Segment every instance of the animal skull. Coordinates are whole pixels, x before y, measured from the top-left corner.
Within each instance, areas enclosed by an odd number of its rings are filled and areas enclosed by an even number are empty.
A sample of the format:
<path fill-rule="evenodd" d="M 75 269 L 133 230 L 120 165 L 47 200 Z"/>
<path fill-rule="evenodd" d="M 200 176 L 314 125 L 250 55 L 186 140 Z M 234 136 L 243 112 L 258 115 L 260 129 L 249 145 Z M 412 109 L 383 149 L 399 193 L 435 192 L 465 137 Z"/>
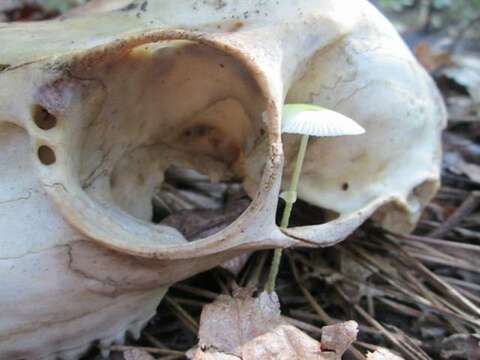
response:
<path fill-rule="evenodd" d="M 263 248 L 302 246 L 329 246 L 341 241 L 372 215 L 385 228 L 408 232 L 439 185 L 440 134 L 445 122 L 445 112 L 437 90 L 390 25 L 367 1 L 323 0 L 276 1 L 272 0 L 138 1 L 97 1 L 67 18 L 36 23 L 0 24 L 0 261 L 0 359 L 31 359 L 78 358 L 95 339 L 106 344 L 122 340 L 126 331 L 137 333 L 151 316 L 169 285 L 246 252 Z M 188 242 L 177 229 L 150 223 L 152 195 L 171 163 L 191 168 L 218 180 L 241 179 L 252 200 L 246 211 L 228 228 L 198 241 Z M 280 115 L 284 102 L 317 104 L 334 109 L 358 121 L 368 132 L 355 138 L 316 139 L 310 145 L 298 194 L 308 203 L 339 213 L 338 218 L 324 224 L 281 230 L 275 225 L 275 212 L 283 174 L 287 186 L 298 135 L 281 137 Z"/>

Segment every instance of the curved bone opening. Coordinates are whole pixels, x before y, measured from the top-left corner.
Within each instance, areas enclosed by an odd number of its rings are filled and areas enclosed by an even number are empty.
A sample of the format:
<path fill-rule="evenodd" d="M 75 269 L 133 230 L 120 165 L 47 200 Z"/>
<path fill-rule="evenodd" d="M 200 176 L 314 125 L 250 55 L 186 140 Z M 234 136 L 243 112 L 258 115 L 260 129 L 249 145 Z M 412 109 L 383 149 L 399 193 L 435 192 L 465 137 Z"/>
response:
<path fill-rule="evenodd" d="M 82 78 L 97 81 L 96 97 L 102 101 L 90 100 L 83 102 L 97 105 L 96 112 L 84 126 L 78 159 L 80 164 L 80 184 L 84 191 L 98 203 L 116 208 L 146 222 L 156 222 L 176 227 L 171 223 L 162 221 L 173 213 L 158 216 L 159 200 L 167 189 L 171 193 L 185 193 L 184 189 L 176 189 L 176 184 L 171 182 L 172 169 L 187 169 L 193 174 L 203 174 L 202 182 L 229 187 L 236 183 L 240 189 L 247 178 L 245 164 L 265 131 L 262 116 L 266 107 L 265 101 L 257 84 L 252 76 L 238 60 L 214 48 L 189 41 L 160 41 L 140 46 L 117 58 L 108 60 L 82 74 Z M 255 195 L 256 187 L 249 185 L 247 191 L 251 199 Z M 216 210 L 228 207 L 228 201 L 224 201 Z M 268 152 L 259 160 L 265 163 Z M 187 206 L 177 211 L 192 210 Z M 261 179 L 251 182 L 257 184 Z"/>

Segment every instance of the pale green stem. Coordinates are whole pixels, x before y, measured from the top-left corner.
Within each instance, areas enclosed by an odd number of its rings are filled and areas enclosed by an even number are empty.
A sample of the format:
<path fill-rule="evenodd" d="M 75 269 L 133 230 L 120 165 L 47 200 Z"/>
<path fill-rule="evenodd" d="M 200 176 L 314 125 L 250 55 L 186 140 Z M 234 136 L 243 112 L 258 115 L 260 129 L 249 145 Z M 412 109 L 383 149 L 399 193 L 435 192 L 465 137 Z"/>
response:
<path fill-rule="evenodd" d="M 296 200 L 297 190 L 302 168 L 304 160 L 309 139 L 309 135 L 303 135 L 301 141 L 293 173 L 288 194 L 285 199 L 286 203 L 282 216 L 280 227 L 285 228 L 289 227 L 289 222 L 293 206 Z M 267 292 L 272 293 L 275 289 L 275 284 L 279 269 L 283 251 L 281 248 L 275 249 L 273 257 L 270 271 L 267 283 L 265 288 Z"/>

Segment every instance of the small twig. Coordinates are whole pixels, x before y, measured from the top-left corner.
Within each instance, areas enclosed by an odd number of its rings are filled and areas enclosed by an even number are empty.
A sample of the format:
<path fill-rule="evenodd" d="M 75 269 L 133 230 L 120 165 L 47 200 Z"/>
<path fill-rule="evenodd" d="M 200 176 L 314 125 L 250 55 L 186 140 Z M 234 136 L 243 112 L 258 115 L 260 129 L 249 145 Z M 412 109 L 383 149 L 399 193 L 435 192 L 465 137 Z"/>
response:
<path fill-rule="evenodd" d="M 103 348 L 104 349 L 116 352 L 123 352 L 133 350 L 140 350 L 149 353 L 153 354 L 166 355 L 181 356 L 185 356 L 185 352 L 175 350 L 158 348 L 148 347 L 126 346 L 118 345 L 114 345 L 114 346 Z"/>
<path fill-rule="evenodd" d="M 230 292 L 229 288 L 228 287 L 223 280 L 222 280 L 217 271 L 216 272 L 215 270 L 210 273 L 211 275 L 219 286 L 223 294 L 229 294 Z"/>
<path fill-rule="evenodd" d="M 194 335 L 198 335 L 198 325 L 194 318 L 182 307 L 171 298 L 169 296 L 165 296 L 164 299 L 168 305 L 170 305 L 177 314 L 180 320 L 181 319 L 184 324 Z"/>
<path fill-rule="evenodd" d="M 380 277 L 385 281 L 396 289 L 406 297 L 404 298 L 397 296 L 399 295 L 394 296 L 401 301 L 414 302 L 417 306 L 420 304 L 428 308 L 435 313 L 444 315 L 450 322 L 455 320 L 463 322 L 474 326 L 478 326 L 478 322 L 471 316 L 462 312 L 456 312 L 451 310 L 451 307 L 445 307 L 444 303 L 440 301 L 439 297 L 425 288 L 416 277 L 409 276 L 409 271 L 400 272 L 407 277 L 407 282 L 398 278 L 397 277 L 397 273 L 387 271 L 388 267 L 382 267 L 381 264 L 378 264 L 376 275 Z M 356 249 L 358 255 L 373 262 L 374 264 L 375 258 L 371 257 L 366 253 L 359 249 Z M 406 260 L 414 259 L 407 256 Z M 382 271 L 387 274 L 383 276 Z M 415 287 L 412 292 L 411 287 Z M 411 267 L 411 263 L 407 266 Z M 452 322 L 452 326 L 455 327 L 455 326 Z"/>
<path fill-rule="evenodd" d="M 407 347 L 412 350 L 415 354 L 422 358 L 428 359 L 432 360 L 428 354 L 422 349 L 423 342 L 415 338 L 413 338 L 404 333 L 403 331 L 394 325 L 389 324 L 385 326 L 387 326 L 391 332 L 395 334 L 400 341 Z"/>
<path fill-rule="evenodd" d="M 154 336 L 147 331 L 144 331 L 143 333 L 143 337 L 149 342 L 157 348 L 166 348 L 166 346 L 159 340 Z"/>
<path fill-rule="evenodd" d="M 392 300 L 382 297 L 377 297 L 377 300 L 382 303 L 390 307 L 399 313 L 413 318 L 419 318 L 423 315 L 421 311 L 415 309 L 403 304 L 398 303 Z"/>
<path fill-rule="evenodd" d="M 401 253 L 409 259 L 411 264 L 413 264 L 430 282 L 439 292 L 452 297 L 456 302 L 475 314 L 475 316 L 480 316 L 480 308 L 474 305 L 471 301 L 466 298 L 452 286 L 448 284 L 426 267 L 419 261 L 412 257 L 403 249 L 399 246 L 391 242 L 391 246 L 395 247 Z"/>
<path fill-rule="evenodd" d="M 480 192 L 476 191 L 471 193 L 468 197 L 456 211 L 442 224 L 436 229 L 429 233 L 429 237 L 436 238 L 441 238 L 448 234 L 451 230 L 457 226 L 477 208 L 480 204 Z"/>
<path fill-rule="evenodd" d="M 285 316 L 281 317 L 290 324 L 300 329 L 320 336 L 322 334 L 322 330 L 321 328 L 311 324 L 302 321 L 297 319 Z"/>
<path fill-rule="evenodd" d="M 338 285 L 334 285 L 335 289 L 344 300 L 351 305 L 352 305 L 359 315 L 367 321 L 370 325 L 374 327 L 382 333 L 386 339 L 390 341 L 394 345 L 398 347 L 404 355 L 408 357 L 408 359 L 417 360 L 416 354 L 410 349 L 403 344 L 390 332 L 382 325 L 378 321 L 373 318 L 364 310 L 360 306 L 356 304 L 351 303 L 346 295 L 340 288 Z M 422 357 L 419 359 L 426 360 L 432 360 L 427 358 Z"/>
<path fill-rule="evenodd" d="M 475 283 L 461 280 L 458 279 L 445 276 L 441 276 L 440 278 L 445 281 L 451 283 L 457 287 L 462 290 L 466 290 L 473 291 L 479 293 L 480 291 L 480 285 Z"/>
<path fill-rule="evenodd" d="M 196 308 L 203 308 L 204 305 L 206 305 L 206 303 L 201 301 L 185 298 L 183 298 L 171 296 L 171 300 L 175 301 L 176 303 L 180 305 L 184 305 Z"/>
<path fill-rule="evenodd" d="M 211 300 L 214 300 L 220 295 L 216 293 L 205 289 L 196 288 L 188 285 L 182 284 L 177 284 L 172 287 L 175 289 L 181 290 L 188 293 Z"/>
<path fill-rule="evenodd" d="M 456 248 L 469 251 L 475 251 L 480 253 L 480 246 L 471 244 L 464 243 L 460 243 L 455 241 L 443 239 L 429 237 L 425 236 L 421 236 L 409 234 L 404 234 L 390 233 L 397 237 L 402 238 L 412 243 L 417 242 L 427 243 L 427 244 L 436 246 L 451 248 Z"/>
<path fill-rule="evenodd" d="M 317 313 L 322 320 L 324 322 L 329 325 L 335 323 L 333 319 L 327 314 L 309 291 L 302 283 L 298 281 L 299 277 L 298 271 L 294 263 L 293 259 L 289 256 L 289 261 L 292 271 L 293 275 L 297 282 L 300 289 L 311 306 Z M 358 360 L 366 360 L 365 356 L 358 350 L 352 345 L 351 345 L 348 351 Z"/>
<path fill-rule="evenodd" d="M 267 259 L 267 252 L 262 252 L 259 256 L 258 260 L 256 264 L 248 281 L 247 287 L 256 287 L 259 283 L 264 267 L 265 263 Z"/>
<path fill-rule="evenodd" d="M 308 320 L 314 321 L 321 322 L 321 319 L 314 313 L 309 312 L 300 310 L 291 310 L 290 313 L 291 315 Z M 359 328 L 360 332 L 375 335 L 381 335 L 378 330 L 372 327 L 360 323 Z M 335 318 L 332 318 L 333 322 L 335 323 L 339 323 L 343 321 L 343 320 Z"/>
<path fill-rule="evenodd" d="M 446 259 L 442 257 L 422 254 L 411 250 L 412 249 L 406 248 L 410 251 L 411 256 L 425 263 L 431 264 L 444 265 L 456 268 L 473 272 L 480 272 L 479 266 L 474 264 L 470 264 L 461 259 L 455 258 L 450 258 Z"/>
<path fill-rule="evenodd" d="M 361 249 L 357 247 L 354 247 L 355 254 L 365 261 L 364 266 L 369 269 L 377 275 L 380 278 L 390 285 L 400 293 L 407 297 L 415 300 L 416 302 L 426 306 L 433 306 L 430 300 L 424 297 L 417 294 L 410 289 L 415 284 L 407 283 L 399 277 L 399 274 L 394 271 L 388 271 L 391 269 L 377 262 L 375 258 L 371 256 Z M 355 255 L 351 255 L 353 259 Z"/>
<path fill-rule="evenodd" d="M 380 348 L 378 347 L 380 346 L 367 343 L 360 341 L 355 341 L 355 344 L 361 347 L 371 351 L 374 352 Z"/>
<path fill-rule="evenodd" d="M 299 288 L 310 305 L 317 313 L 321 320 L 326 324 L 332 324 L 333 322 L 329 315 L 327 314 L 300 280 L 300 275 L 299 277 L 298 271 L 294 263 L 293 259 L 289 256 L 289 261 L 293 276 L 296 281 Z"/>

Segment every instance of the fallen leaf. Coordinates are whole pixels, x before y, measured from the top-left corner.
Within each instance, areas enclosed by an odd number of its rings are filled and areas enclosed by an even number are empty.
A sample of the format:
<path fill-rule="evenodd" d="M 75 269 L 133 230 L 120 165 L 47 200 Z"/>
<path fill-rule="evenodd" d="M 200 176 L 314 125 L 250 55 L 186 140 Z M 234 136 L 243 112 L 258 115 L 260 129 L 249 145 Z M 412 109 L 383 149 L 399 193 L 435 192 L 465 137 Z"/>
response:
<path fill-rule="evenodd" d="M 403 360 L 403 358 L 399 356 L 394 354 L 388 350 L 383 348 L 378 348 L 375 352 L 367 354 L 367 360 Z"/>
<path fill-rule="evenodd" d="M 281 316 L 279 300 L 275 293 L 262 292 L 257 298 L 251 297 L 251 291 L 244 289 L 240 289 L 233 297 L 222 295 L 217 298 L 213 303 L 205 306 L 201 314 L 199 334 L 199 342 L 201 347 L 213 347 L 227 353 L 236 354 L 241 354 L 240 348 L 247 342 L 275 328 L 283 323 Z"/>
<path fill-rule="evenodd" d="M 257 338 L 245 344 L 242 348 L 241 360 L 301 360 L 305 359 L 318 360 L 326 360 L 331 358 L 323 356 L 320 343 L 291 325 L 282 325 L 272 331 Z"/>
<path fill-rule="evenodd" d="M 450 54 L 446 52 L 436 52 L 431 49 L 430 45 L 426 42 L 420 42 L 415 48 L 415 54 L 418 61 L 424 66 L 427 71 L 431 73 L 441 68 L 450 64 L 451 62 Z"/>
<path fill-rule="evenodd" d="M 233 297 L 221 295 L 211 304 L 205 306 L 201 315 L 199 335 L 199 346 L 188 354 L 195 360 L 301 360 L 305 359 L 318 360 L 339 360 L 343 354 L 357 337 L 357 325 L 354 321 L 328 326 L 322 329 L 322 343 L 315 340 L 293 326 L 284 323 L 281 316 L 280 307 L 277 294 L 263 292 L 256 299 L 248 289 L 239 289 Z"/>
<path fill-rule="evenodd" d="M 193 360 L 294 360 L 340 360 L 344 352 L 351 344 L 355 339 L 357 331 L 357 324 L 354 322 L 349 322 L 332 326 L 327 329 L 327 339 L 328 347 L 332 348 L 325 351 L 325 335 L 322 336 L 322 343 L 315 340 L 296 328 L 290 325 L 281 325 L 271 331 L 243 344 L 241 348 L 234 353 L 226 353 L 215 348 L 202 346 L 196 350 Z M 397 360 L 393 358 L 390 360 Z"/>
<path fill-rule="evenodd" d="M 125 360 L 154 360 L 154 358 L 148 353 L 142 350 L 138 349 L 130 349 L 125 351 L 124 350 L 123 355 Z"/>
<path fill-rule="evenodd" d="M 321 346 L 322 350 L 326 350 L 331 351 L 335 353 L 340 356 L 347 350 L 356 338 L 358 333 L 358 326 L 356 322 L 352 321 L 342 323 L 328 326 L 322 327 L 322 333 Z"/>

